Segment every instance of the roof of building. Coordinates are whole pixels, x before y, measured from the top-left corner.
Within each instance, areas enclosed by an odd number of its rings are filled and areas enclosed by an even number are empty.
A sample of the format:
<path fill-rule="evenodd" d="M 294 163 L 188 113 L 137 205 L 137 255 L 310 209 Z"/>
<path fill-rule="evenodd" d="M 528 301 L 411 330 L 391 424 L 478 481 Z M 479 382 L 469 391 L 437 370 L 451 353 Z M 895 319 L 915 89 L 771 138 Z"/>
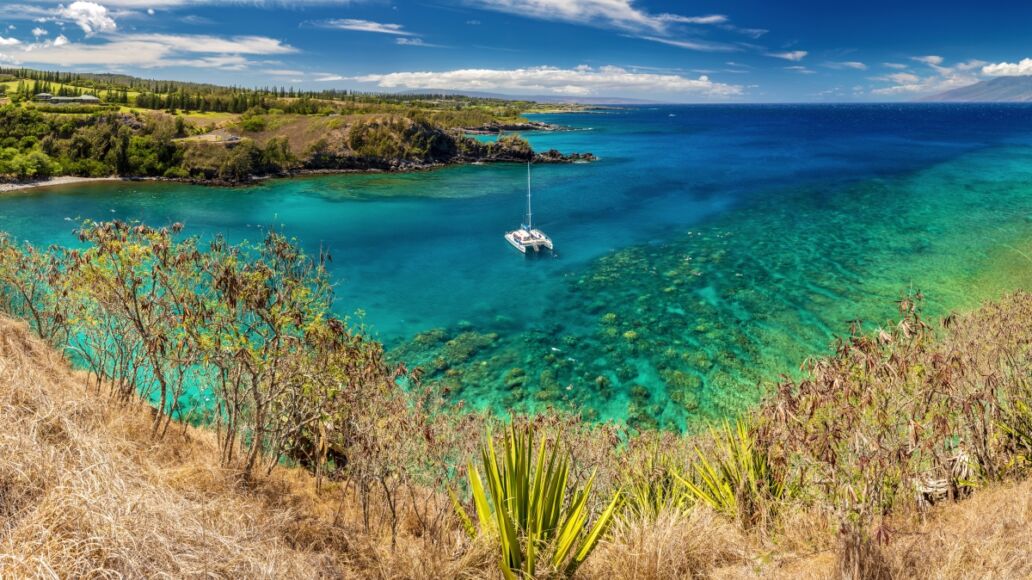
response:
<path fill-rule="evenodd" d="M 100 99 L 92 95 L 84 95 L 80 96 L 60 96 L 51 98 L 52 101 L 79 102 L 85 101 L 92 102 L 99 102 Z"/>

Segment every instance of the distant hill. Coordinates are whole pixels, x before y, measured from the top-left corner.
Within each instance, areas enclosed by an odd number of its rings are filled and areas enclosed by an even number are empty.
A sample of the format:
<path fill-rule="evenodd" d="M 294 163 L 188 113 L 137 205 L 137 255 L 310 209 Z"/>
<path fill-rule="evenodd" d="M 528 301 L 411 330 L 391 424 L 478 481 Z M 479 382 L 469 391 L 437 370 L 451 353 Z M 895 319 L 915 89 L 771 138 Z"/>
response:
<path fill-rule="evenodd" d="M 528 101 L 540 103 L 557 104 L 613 105 L 653 104 L 657 104 L 661 102 L 652 100 L 616 97 L 585 97 L 546 95 L 512 95 L 489 92 L 426 88 L 406 91 L 399 94 L 408 95 L 425 95 L 458 96 L 473 98 L 506 100 L 511 101 Z"/>
<path fill-rule="evenodd" d="M 1032 76 L 1016 76 L 1012 77 L 999 77 L 995 78 L 920 99 L 927 102 L 1032 102 Z"/>

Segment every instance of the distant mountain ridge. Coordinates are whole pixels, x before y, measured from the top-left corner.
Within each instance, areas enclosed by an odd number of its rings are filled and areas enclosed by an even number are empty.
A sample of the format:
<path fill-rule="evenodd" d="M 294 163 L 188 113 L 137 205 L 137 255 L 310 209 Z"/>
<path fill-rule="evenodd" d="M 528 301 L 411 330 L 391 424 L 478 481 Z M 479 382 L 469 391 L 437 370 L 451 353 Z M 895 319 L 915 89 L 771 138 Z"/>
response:
<path fill-rule="evenodd" d="M 926 102 L 1032 102 L 1032 76 L 1013 76 L 1011 77 L 999 77 L 919 99 Z"/>

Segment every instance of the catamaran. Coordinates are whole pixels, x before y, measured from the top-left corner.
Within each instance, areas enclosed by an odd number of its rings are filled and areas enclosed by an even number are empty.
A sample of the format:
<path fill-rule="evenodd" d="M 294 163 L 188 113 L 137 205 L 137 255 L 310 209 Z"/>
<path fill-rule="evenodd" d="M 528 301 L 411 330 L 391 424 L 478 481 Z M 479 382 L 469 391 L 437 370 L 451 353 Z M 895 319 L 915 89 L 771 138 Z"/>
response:
<path fill-rule="evenodd" d="M 526 221 L 519 229 L 505 233 L 504 238 L 517 250 L 526 255 L 529 250 L 536 254 L 540 253 L 543 248 L 551 252 L 553 248 L 552 240 L 540 230 L 533 228 L 532 223 L 531 186 L 530 164 L 528 161 L 527 168 L 527 208 Z"/>

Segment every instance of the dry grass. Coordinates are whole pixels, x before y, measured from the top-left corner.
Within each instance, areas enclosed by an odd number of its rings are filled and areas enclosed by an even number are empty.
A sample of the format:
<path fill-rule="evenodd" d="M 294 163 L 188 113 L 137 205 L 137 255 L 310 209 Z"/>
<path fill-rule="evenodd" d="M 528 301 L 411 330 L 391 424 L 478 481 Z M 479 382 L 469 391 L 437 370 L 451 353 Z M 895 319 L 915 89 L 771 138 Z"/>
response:
<path fill-rule="evenodd" d="M 334 557 L 291 545 L 289 533 L 312 523 L 291 504 L 275 507 L 260 493 L 243 491 L 232 474 L 219 471 L 214 442 L 202 432 L 177 433 L 160 444 L 161 450 L 150 449 L 149 418 L 145 410 L 116 408 L 104 397 L 90 396 L 58 356 L 30 336 L 26 327 L 7 321 L 0 323 L 0 516 L 0 577 L 150 576 L 159 571 L 174 576 L 266 577 L 336 575 Z"/>
<path fill-rule="evenodd" d="M 280 468 L 252 483 L 243 483 L 235 470 L 220 468 L 215 438 L 206 430 L 175 425 L 161 442 L 150 438 L 151 414 L 146 406 L 117 406 L 105 395 L 85 390 L 83 377 L 70 370 L 62 357 L 32 335 L 26 325 L 0 318 L 0 578 L 43 577 L 310 577 L 431 579 L 498 577 L 493 546 L 470 542 L 448 518 L 433 537 L 419 531 L 414 508 L 426 510 L 427 502 L 448 502 L 438 494 L 404 500 L 396 547 L 383 527 L 365 530 L 358 501 L 344 500 L 336 483 L 317 490 L 313 478 L 301 470 Z M 744 533 L 732 522 L 701 507 L 685 513 L 666 511 L 654 520 L 623 518 L 578 573 L 578 577 L 643 579 L 714 577 L 825 578 L 836 577 L 837 527 L 819 507 L 794 506 L 784 512 L 771 534 Z M 892 535 L 882 550 L 893 577 L 930 578 L 1032 577 L 1032 480 L 993 485 L 958 503 L 944 503 L 925 513 L 897 514 L 891 523 Z M 380 520 L 382 507 L 373 502 L 373 521 Z"/>
<path fill-rule="evenodd" d="M 664 510 L 655 519 L 635 517 L 616 521 L 610 536 L 586 562 L 581 572 L 592 578 L 615 578 L 649 580 L 708 577 L 716 567 L 742 562 L 750 552 L 749 542 L 736 527 L 710 510 L 701 507 L 686 513 L 673 509 Z"/>
<path fill-rule="evenodd" d="M 944 504 L 925 513 L 914 512 L 899 516 L 894 524 L 887 545 L 879 547 L 889 577 L 936 580 L 985 578 L 1032 578 L 1032 498 L 1032 480 L 1000 484 L 984 490 L 961 502 Z M 730 578 L 756 577 L 769 578 L 816 579 L 837 577 L 838 556 L 834 546 L 794 556 L 784 551 L 785 546 L 779 543 L 779 551 L 749 564 L 731 566 L 715 571 L 713 577 Z"/>
<path fill-rule="evenodd" d="M 891 563 L 899 576 L 914 578 L 1032 578 L 1032 491 L 1032 481 L 1026 480 L 1022 482 L 1002 484 L 975 494 L 969 499 L 930 514 L 924 522 L 919 522 L 907 532 L 900 533 L 887 553 Z"/>
<path fill-rule="evenodd" d="M 494 570 L 494 553 L 488 545 L 470 544 L 458 530 L 445 527 L 438 538 L 418 537 L 404 525 L 395 548 L 384 529 L 364 530 L 359 506 L 350 495 L 342 504 L 339 486 L 324 483 L 320 492 L 308 472 L 280 467 L 255 482 L 244 483 L 236 470 L 220 468 L 216 440 L 207 430 L 175 425 L 161 442 L 150 438 L 151 412 L 142 405 L 124 407 L 84 387 L 84 377 L 70 370 L 64 358 L 33 336 L 24 324 L 0 318 L 0 578 L 151 577 L 298 578 L 478 578 Z M 410 523 L 415 513 L 407 503 L 400 508 Z M 374 505 L 372 520 L 381 519 Z"/>

